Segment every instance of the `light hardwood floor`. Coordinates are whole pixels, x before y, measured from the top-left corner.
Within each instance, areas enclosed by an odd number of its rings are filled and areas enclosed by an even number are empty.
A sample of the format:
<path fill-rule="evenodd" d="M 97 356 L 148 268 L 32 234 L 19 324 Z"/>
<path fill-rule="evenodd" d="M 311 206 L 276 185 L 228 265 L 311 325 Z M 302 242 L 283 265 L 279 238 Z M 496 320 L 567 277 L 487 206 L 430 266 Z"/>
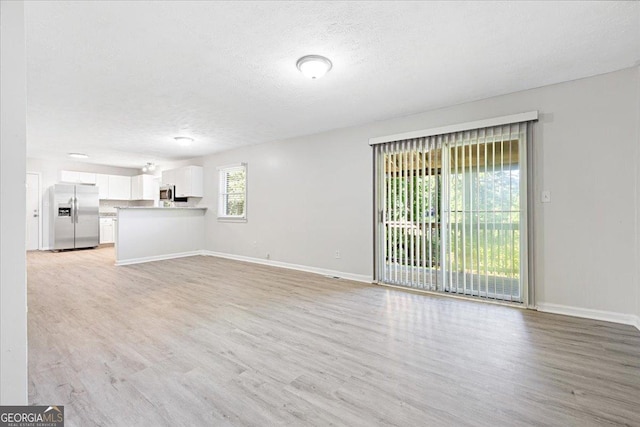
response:
<path fill-rule="evenodd" d="M 640 425 L 640 332 L 633 327 L 414 293 L 210 257 L 195 257 L 114 268 L 112 247 L 86 251 L 28 254 L 29 399 L 31 404 L 64 404 L 67 426 L 349 425 L 509 426 L 528 425 L 581 426 L 600 425 Z"/>

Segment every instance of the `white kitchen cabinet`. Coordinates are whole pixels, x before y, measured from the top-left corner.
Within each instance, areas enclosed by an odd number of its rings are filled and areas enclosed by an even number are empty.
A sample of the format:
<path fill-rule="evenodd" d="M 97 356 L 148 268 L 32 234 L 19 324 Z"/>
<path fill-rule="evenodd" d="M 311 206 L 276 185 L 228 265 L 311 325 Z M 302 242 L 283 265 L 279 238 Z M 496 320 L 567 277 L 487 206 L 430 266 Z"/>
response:
<path fill-rule="evenodd" d="M 199 166 L 187 166 L 185 167 L 164 171 L 162 172 L 162 180 L 163 184 L 168 184 L 175 185 L 175 197 L 203 197 L 203 168 Z"/>
<path fill-rule="evenodd" d="M 204 197 L 204 171 L 203 167 L 197 166 L 189 166 L 190 174 L 190 190 L 189 192 L 191 197 Z"/>
<path fill-rule="evenodd" d="M 85 184 L 96 184 L 96 173 L 79 172 L 79 182 Z"/>
<path fill-rule="evenodd" d="M 157 196 L 157 185 L 153 181 L 153 177 L 149 175 L 140 175 L 144 178 L 133 177 L 139 179 L 135 182 L 136 198 L 132 197 L 132 192 L 134 184 L 132 177 L 116 175 L 99 174 L 62 170 L 60 180 L 62 182 L 86 184 L 93 184 L 97 186 L 99 191 L 99 199 L 104 200 L 154 200 Z"/>
<path fill-rule="evenodd" d="M 175 197 L 188 197 L 189 192 L 190 180 L 190 174 L 188 168 L 179 168 L 175 170 Z"/>
<path fill-rule="evenodd" d="M 60 182 L 70 183 L 85 184 L 96 184 L 96 174 L 94 173 L 81 172 L 73 171 L 61 170 L 60 175 Z"/>
<path fill-rule="evenodd" d="M 159 179 L 152 176 L 147 176 L 149 177 L 144 179 L 147 181 L 143 183 L 143 200 L 150 200 L 157 201 L 159 198 Z"/>
<path fill-rule="evenodd" d="M 108 199 L 115 200 L 131 200 L 131 177 L 127 176 L 108 175 L 108 188 L 109 186 L 108 195 Z"/>
<path fill-rule="evenodd" d="M 176 183 L 176 170 L 178 169 L 170 169 L 172 170 L 168 170 L 162 171 L 162 174 L 161 181 L 163 185 L 175 185 Z"/>
<path fill-rule="evenodd" d="M 139 176 L 135 176 L 131 177 L 131 200 L 141 200 L 142 198 L 142 178 L 141 180 L 142 175 L 137 175 Z"/>
<path fill-rule="evenodd" d="M 100 238 L 99 240 L 100 244 L 109 243 L 114 243 L 115 238 L 114 225 L 114 218 L 100 218 Z"/>
<path fill-rule="evenodd" d="M 156 200 L 158 197 L 158 193 L 159 191 L 157 183 L 152 175 L 139 175 L 131 178 L 131 200 Z"/>
<path fill-rule="evenodd" d="M 104 199 L 109 199 L 109 175 L 103 174 L 96 174 L 96 185 L 99 191 L 99 199 L 103 200 Z"/>
<path fill-rule="evenodd" d="M 69 183 L 77 183 L 79 179 L 79 172 L 62 170 L 61 172 L 60 170 L 60 182 Z"/>

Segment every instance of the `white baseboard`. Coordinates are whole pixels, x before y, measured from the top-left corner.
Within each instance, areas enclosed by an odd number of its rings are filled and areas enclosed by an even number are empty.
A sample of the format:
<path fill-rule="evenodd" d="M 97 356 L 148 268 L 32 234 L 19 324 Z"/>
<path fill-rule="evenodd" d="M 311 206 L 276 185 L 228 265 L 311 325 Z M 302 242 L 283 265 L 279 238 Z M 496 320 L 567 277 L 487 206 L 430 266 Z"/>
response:
<path fill-rule="evenodd" d="M 203 255 L 201 250 L 197 250 L 193 251 L 186 252 L 169 254 L 153 256 L 137 258 L 127 259 L 114 262 L 116 266 L 120 266 L 127 265 L 158 261 L 186 257 Z"/>
<path fill-rule="evenodd" d="M 343 272 L 320 268 L 289 263 L 244 256 L 204 250 L 200 252 L 203 255 L 212 256 L 240 261 L 248 262 L 258 264 L 301 271 L 340 278 L 359 282 L 372 283 L 373 280 L 371 276 L 355 274 Z"/>
<path fill-rule="evenodd" d="M 640 317 L 632 314 L 625 314 L 614 312 L 591 309 L 548 303 L 537 303 L 537 310 L 543 312 L 566 315 L 571 316 L 611 322 L 630 325 L 634 326 L 640 330 Z"/>

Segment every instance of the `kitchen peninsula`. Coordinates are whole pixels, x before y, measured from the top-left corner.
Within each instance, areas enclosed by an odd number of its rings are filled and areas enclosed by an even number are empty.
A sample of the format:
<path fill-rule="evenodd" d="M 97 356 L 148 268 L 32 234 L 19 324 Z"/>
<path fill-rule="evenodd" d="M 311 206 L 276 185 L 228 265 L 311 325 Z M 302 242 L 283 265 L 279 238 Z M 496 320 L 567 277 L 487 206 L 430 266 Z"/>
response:
<path fill-rule="evenodd" d="M 207 208 L 193 207 L 173 207 L 169 208 L 151 207 L 118 207 L 115 245 L 116 253 L 116 265 L 123 265 L 196 255 L 204 248 L 204 218 Z"/>

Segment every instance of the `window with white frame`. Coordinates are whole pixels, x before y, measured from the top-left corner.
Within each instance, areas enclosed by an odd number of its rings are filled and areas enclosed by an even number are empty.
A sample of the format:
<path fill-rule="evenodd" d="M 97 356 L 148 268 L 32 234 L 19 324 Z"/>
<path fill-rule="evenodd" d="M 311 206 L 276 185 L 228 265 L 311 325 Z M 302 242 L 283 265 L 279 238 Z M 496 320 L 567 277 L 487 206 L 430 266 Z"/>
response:
<path fill-rule="evenodd" d="M 218 219 L 242 220 L 246 220 L 247 197 L 246 188 L 247 166 L 243 163 L 219 168 L 219 191 L 218 214 Z"/>

